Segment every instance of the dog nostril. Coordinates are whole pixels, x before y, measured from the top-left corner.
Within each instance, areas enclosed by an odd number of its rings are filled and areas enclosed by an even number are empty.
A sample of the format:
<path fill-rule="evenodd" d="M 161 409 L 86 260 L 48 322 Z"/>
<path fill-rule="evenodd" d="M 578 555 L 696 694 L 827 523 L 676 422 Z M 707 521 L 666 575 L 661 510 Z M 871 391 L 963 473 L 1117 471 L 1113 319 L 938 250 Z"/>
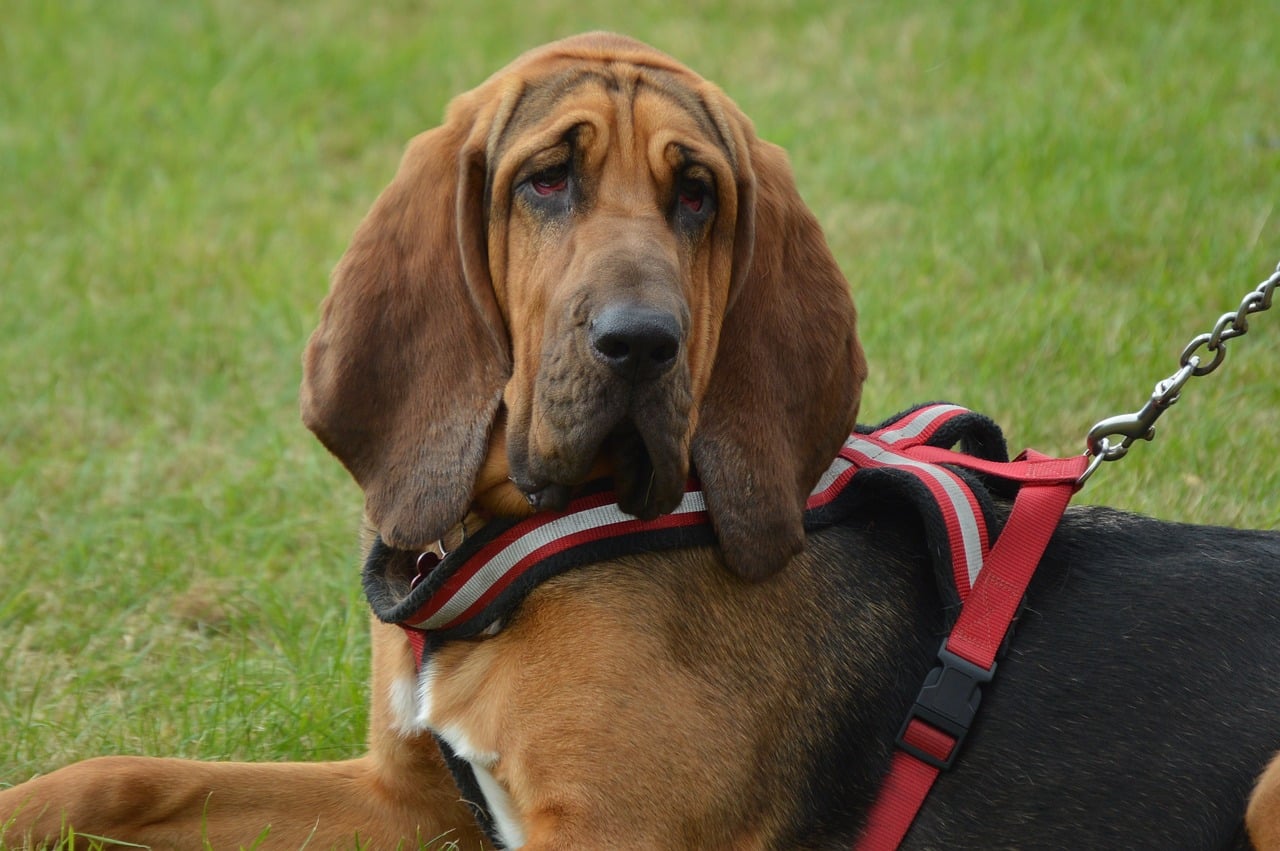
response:
<path fill-rule="evenodd" d="M 621 361 L 628 358 L 630 354 L 630 345 L 624 340 L 611 335 L 606 335 L 597 339 L 594 344 L 597 351 L 610 361 Z"/>
<path fill-rule="evenodd" d="M 656 364 L 663 365 L 673 362 L 678 352 L 678 345 L 674 340 L 667 344 L 661 344 L 655 347 L 649 354 L 650 359 Z"/>
<path fill-rule="evenodd" d="M 608 307 L 601 311 L 591 324 L 590 341 L 595 352 L 619 375 L 633 381 L 647 380 L 661 376 L 675 364 L 681 344 L 681 328 L 676 318 L 669 313 L 652 308 L 628 305 Z"/>

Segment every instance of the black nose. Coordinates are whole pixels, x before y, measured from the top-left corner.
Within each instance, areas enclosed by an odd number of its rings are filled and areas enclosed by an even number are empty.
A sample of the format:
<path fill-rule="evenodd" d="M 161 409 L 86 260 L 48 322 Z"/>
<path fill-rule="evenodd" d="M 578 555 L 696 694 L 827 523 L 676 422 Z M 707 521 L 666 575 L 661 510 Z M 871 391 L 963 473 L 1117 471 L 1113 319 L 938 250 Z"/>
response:
<path fill-rule="evenodd" d="M 677 318 L 668 312 L 648 307 L 632 305 L 613 305 L 603 309 L 592 322 L 590 328 L 590 342 L 595 353 L 619 375 L 633 382 L 654 379 L 666 373 L 675 363 L 680 350 L 682 332 Z"/>

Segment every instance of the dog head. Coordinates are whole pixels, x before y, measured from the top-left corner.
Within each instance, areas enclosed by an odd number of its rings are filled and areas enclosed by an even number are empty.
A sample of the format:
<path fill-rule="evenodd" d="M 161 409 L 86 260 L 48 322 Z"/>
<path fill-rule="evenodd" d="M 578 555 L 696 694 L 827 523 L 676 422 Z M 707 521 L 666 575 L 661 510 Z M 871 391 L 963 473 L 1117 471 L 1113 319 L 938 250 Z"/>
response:
<path fill-rule="evenodd" d="M 443 125 L 412 140 L 395 178 L 374 204 L 337 268 L 321 321 L 304 355 L 303 419 L 364 488 L 367 516 L 390 546 L 420 549 L 456 524 L 474 502 L 501 513 L 561 506 L 574 486 L 598 474 L 613 475 L 623 509 L 645 519 L 674 509 L 692 465 L 701 481 L 727 564 L 741 575 L 758 579 L 781 567 L 803 544 L 801 517 L 806 495 L 852 426 L 866 369 L 847 288 L 814 218 L 800 200 L 782 151 L 756 137 L 750 122 L 720 90 L 668 57 L 628 38 L 596 33 L 557 42 L 526 54 L 450 105 Z"/>

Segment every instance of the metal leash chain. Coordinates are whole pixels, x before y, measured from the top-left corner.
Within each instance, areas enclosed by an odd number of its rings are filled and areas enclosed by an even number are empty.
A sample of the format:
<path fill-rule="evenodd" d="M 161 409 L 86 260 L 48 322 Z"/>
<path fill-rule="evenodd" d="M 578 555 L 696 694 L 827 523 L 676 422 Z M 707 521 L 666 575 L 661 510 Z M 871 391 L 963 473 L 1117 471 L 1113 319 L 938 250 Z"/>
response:
<path fill-rule="evenodd" d="M 1182 389 L 1191 377 L 1208 375 L 1219 367 L 1225 358 L 1227 341 L 1248 332 L 1247 315 L 1267 310 L 1270 306 L 1273 294 L 1280 281 L 1280 263 L 1274 273 L 1245 296 L 1237 311 L 1222 314 L 1210 332 L 1198 335 L 1183 349 L 1179 360 L 1180 368 L 1172 375 L 1156 384 L 1152 395 L 1143 407 L 1134 413 L 1110 417 L 1095 424 L 1088 433 L 1086 454 L 1094 458 L 1076 484 L 1082 486 L 1103 461 L 1117 460 L 1125 456 L 1134 442 L 1154 439 L 1154 424 L 1164 411 L 1178 401 Z M 1199 353 L 1202 348 L 1213 357 L 1204 363 Z M 1111 441 L 1114 437 L 1124 437 L 1118 444 Z"/>

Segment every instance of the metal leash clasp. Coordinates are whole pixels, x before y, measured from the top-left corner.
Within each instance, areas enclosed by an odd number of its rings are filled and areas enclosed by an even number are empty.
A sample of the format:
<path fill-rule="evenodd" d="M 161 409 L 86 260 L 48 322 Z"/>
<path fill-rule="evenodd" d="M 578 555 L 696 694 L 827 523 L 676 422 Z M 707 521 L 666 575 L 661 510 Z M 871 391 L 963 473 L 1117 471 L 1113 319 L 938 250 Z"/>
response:
<path fill-rule="evenodd" d="M 1280 263 L 1275 272 L 1246 296 L 1237 310 L 1221 315 L 1211 332 L 1196 336 L 1182 352 L 1179 359 L 1180 367 L 1174 374 L 1157 383 L 1148 401 L 1136 412 L 1106 418 L 1091 427 L 1086 439 L 1086 455 L 1093 459 L 1077 481 L 1077 486 L 1082 486 L 1103 461 L 1113 461 L 1123 457 L 1137 440 L 1153 440 L 1155 423 L 1165 410 L 1178 401 L 1182 390 L 1189 379 L 1210 374 L 1222 363 L 1226 352 L 1225 343 L 1232 338 L 1244 335 L 1248 330 L 1247 315 L 1269 309 L 1274 291 L 1280 283 Z M 1197 352 L 1203 348 L 1213 356 L 1204 364 Z M 1123 439 L 1113 443 L 1116 437 Z"/>
<path fill-rule="evenodd" d="M 1124 456 L 1132 444 L 1138 440 L 1152 440 L 1154 436 L 1154 424 L 1164 411 L 1178 401 L 1182 388 L 1200 365 L 1198 358 L 1194 358 L 1170 377 L 1157 383 L 1148 401 L 1137 412 L 1110 417 L 1095 424 L 1088 434 L 1086 441 L 1089 455 L 1105 456 L 1104 460 L 1115 460 Z M 1110 438 L 1119 436 L 1125 438 L 1118 443 L 1113 443 Z"/>

